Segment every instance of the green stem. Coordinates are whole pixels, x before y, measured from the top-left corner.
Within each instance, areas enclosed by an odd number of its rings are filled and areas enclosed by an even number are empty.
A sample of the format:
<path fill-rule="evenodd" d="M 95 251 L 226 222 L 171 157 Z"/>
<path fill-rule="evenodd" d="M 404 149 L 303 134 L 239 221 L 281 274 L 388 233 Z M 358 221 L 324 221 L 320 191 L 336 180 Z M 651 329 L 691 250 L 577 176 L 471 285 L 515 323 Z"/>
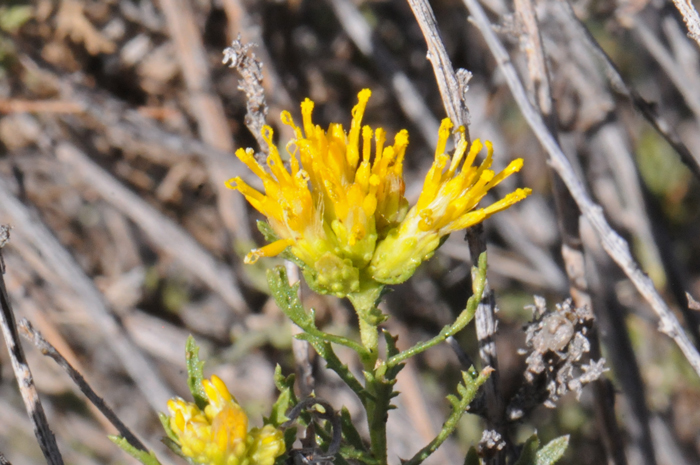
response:
<path fill-rule="evenodd" d="M 360 338 L 365 351 L 366 356 L 363 360 L 365 370 L 373 370 L 378 356 L 378 329 L 376 325 L 374 325 L 362 318 L 359 319 Z"/>
<path fill-rule="evenodd" d="M 313 309 L 308 312 L 305 310 L 298 296 L 298 291 L 299 283 L 290 286 L 285 268 L 279 266 L 267 271 L 267 278 L 271 293 L 276 302 L 282 311 L 289 317 L 291 321 L 297 325 L 310 335 L 328 342 L 345 346 L 357 352 L 363 360 L 371 360 L 371 354 L 368 354 L 364 346 L 356 342 L 341 336 L 326 333 L 318 329 L 315 322 L 315 313 Z"/>
<path fill-rule="evenodd" d="M 326 362 L 328 368 L 335 372 L 356 395 L 362 400 L 368 395 L 365 389 L 348 368 L 347 366 L 342 363 L 335 353 L 330 343 L 321 339 L 303 333 L 296 336 L 300 339 L 304 340 L 311 344 L 314 349 Z M 361 352 L 360 357 L 364 364 L 364 359 Z"/>
<path fill-rule="evenodd" d="M 370 438 L 370 449 L 373 455 L 381 465 L 387 465 L 387 441 L 386 428 L 388 417 L 388 413 L 392 396 L 394 382 L 386 380 L 382 377 L 375 377 L 376 371 L 373 373 L 365 372 L 366 381 L 366 389 L 372 397 L 365 402 L 365 408 L 367 415 Z"/>
<path fill-rule="evenodd" d="M 376 306 L 384 286 L 368 279 L 360 292 L 348 296 L 354 307 L 358 317 L 360 333 L 362 344 L 368 355 L 367 359 L 363 360 L 365 380 L 365 390 L 369 395 L 362 399 L 367 415 L 368 426 L 370 435 L 370 450 L 379 465 L 387 465 L 387 447 L 386 426 L 394 382 L 385 378 L 386 368 L 380 373 L 376 370 L 384 364 L 377 364 L 379 344 L 379 326 L 386 318 Z"/>
<path fill-rule="evenodd" d="M 386 320 L 386 316 L 378 309 L 376 305 L 384 286 L 371 280 L 364 280 L 361 290 L 356 293 L 347 295 L 354 307 L 358 317 L 361 341 L 364 348 L 367 353 L 367 358 L 363 360 L 364 368 L 367 371 L 374 371 L 374 366 L 378 358 L 378 327 L 382 322 Z"/>
<path fill-rule="evenodd" d="M 412 347 L 401 352 L 387 359 L 385 363 L 388 368 L 393 367 L 406 360 L 434 346 L 439 344 L 460 331 L 472 320 L 479 304 L 482 298 L 486 280 L 486 253 L 482 253 L 479 259 L 479 268 L 472 267 L 473 289 L 473 294 L 468 300 L 466 307 L 457 318 L 453 324 L 445 326 L 438 335 L 427 341 L 421 342 Z"/>
<path fill-rule="evenodd" d="M 467 408 L 476 395 L 480 386 L 486 381 L 493 370 L 489 366 L 477 375 L 472 368 L 471 373 L 463 372 L 463 376 L 464 384 L 458 387 L 461 398 L 460 400 L 451 395 L 453 410 L 451 414 L 445 422 L 441 430 L 435 438 L 408 461 L 403 463 L 403 465 L 419 465 L 428 457 L 437 450 L 442 443 L 454 432 L 461 418 L 466 412 Z"/>
<path fill-rule="evenodd" d="M 364 345 L 361 345 L 356 342 L 341 336 L 328 333 L 322 331 L 313 326 L 304 326 L 298 325 L 307 333 L 312 336 L 323 340 L 330 343 L 333 343 L 347 347 L 355 351 L 363 359 L 368 358 L 369 356 Z"/>

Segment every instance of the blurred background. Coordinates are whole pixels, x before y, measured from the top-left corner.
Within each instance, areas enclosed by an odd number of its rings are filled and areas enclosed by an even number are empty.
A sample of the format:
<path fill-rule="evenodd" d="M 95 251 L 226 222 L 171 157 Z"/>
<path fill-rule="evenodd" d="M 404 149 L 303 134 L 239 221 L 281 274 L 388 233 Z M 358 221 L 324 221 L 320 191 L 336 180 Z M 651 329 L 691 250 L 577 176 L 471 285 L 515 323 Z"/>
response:
<path fill-rule="evenodd" d="M 349 124 L 359 89 L 373 90 L 364 123 L 386 128 L 389 138 L 405 127 L 411 136 L 405 162 L 406 196 L 414 203 L 434 154 L 438 126 L 445 113 L 422 33 L 407 3 L 400 0 L 4 0 L 0 6 L 0 223 L 12 225 L 10 242 L 3 250 L 6 286 L 18 318 L 26 317 L 77 368 L 123 420 L 157 452 L 163 463 L 181 463 L 158 442 L 163 433 L 156 415 L 170 395 L 187 396 L 183 342 L 192 333 L 203 348 L 206 375 L 218 374 L 254 418 L 266 413 L 275 397 L 274 366 L 280 364 L 285 374 L 295 372 L 291 327 L 268 294 L 264 270 L 282 262 L 270 258 L 245 266 L 241 257 L 263 241 L 254 224 L 261 216 L 223 184 L 229 178 L 250 173 L 232 154 L 238 147 L 259 147 L 246 125 L 246 100 L 236 71 L 222 65 L 223 49 L 239 36 L 262 63 L 270 123 L 282 148 L 292 136 L 278 117 L 286 109 L 300 122 L 299 104 L 306 96 L 315 101 L 314 122 Z M 541 0 L 535 4 L 547 62 L 560 142 L 578 175 L 698 346 L 698 311 L 689 310 L 685 292 L 700 298 L 700 178 L 684 164 L 700 158 L 700 47 L 689 38 L 681 16 L 670 1 L 579 0 L 568 7 L 560 0 Z M 562 462 L 580 464 L 623 463 L 613 452 L 623 450 L 629 464 L 700 464 L 700 382 L 677 347 L 657 330 L 657 316 L 604 251 L 590 225 L 581 221 L 580 240 L 609 383 L 561 398 L 554 409 L 540 406 L 509 426 L 513 441 L 521 443 L 536 430 L 543 442 L 570 433 L 570 448 Z M 485 223 L 489 263 L 488 277 L 499 309 L 496 341 L 501 395 L 509 400 L 525 382 L 525 325 L 531 318 L 535 294 L 546 298 L 549 308 L 569 297 L 569 284 L 561 251 L 562 240 L 546 156 L 523 117 L 465 5 L 457 0 L 431 1 L 445 47 L 454 66 L 472 72 L 466 95 L 472 137 L 493 141 L 496 170 L 518 156 L 526 160 L 521 173 L 504 182 L 497 198 L 521 185 L 533 188 L 533 196 Z M 392 316 L 386 325 L 404 348 L 433 336 L 463 309 L 471 291 L 469 246 L 457 232 L 416 275 L 389 295 L 383 309 Z M 67 464 L 113 464 L 134 462 L 105 438 L 114 431 L 56 364 L 25 341 L 26 354 L 51 425 Z M 411 361 L 399 377 L 397 406 L 389 419 L 390 459 L 409 458 L 438 432 L 450 406 L 443 397 L 454 390 L 462 368 L 452 349 L 444 344 Z M 45 464 L 22 404 L 6 349 L 0 353 L 0 452 L 15 464 Z M 532 96 L 524 22 L 509 1 L 482 1 Z M 301 289 L 304 303 L 327 331 L 356 337 L 356 320 L 347 302 Z M 462 463 L 466 449 L 480 441 L 484 423 L 477 415 L 465 415 L 456 434 L 429 463 Z M 359 401 L 316 359 L 312 360 L 317 393 L 336 407 L 347 406 L 363 429 Z M 613 438 L 594 412 L 607 388 L 607 408 L 620 433 Z M 457 336 L 464 350 L 478 361 L 478 347 L 473 324 Z M 606 52 L 628 87 L 621 86 L 599 57 Z M 644 118 L 662 119 L 676 149 Z M 339 347 L 338 355 L 356 371 L 361 367 Z M 587 37 L 574 25 L 585 25 Z"/>

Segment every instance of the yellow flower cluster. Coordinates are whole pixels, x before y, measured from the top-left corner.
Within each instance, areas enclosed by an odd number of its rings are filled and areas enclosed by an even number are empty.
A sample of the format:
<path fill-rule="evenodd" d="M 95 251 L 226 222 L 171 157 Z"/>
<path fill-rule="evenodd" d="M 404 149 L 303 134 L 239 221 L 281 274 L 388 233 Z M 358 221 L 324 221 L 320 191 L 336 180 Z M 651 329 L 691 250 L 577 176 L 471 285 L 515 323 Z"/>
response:
<path fill-rule="evenodd" d="M 467 145 L 463 129 L 459 128 L 460 140 L 452 157 L 444 153 L 452 128 L 450 119 L 442 120 L 434 163 L 426 178 L 418 204 L 409 211 L 404 195 L 403 162 L 409 135 L 404 129 L 395 136 L 393 145 L 386 145 L 386 131 L 381 128 L 374 130 L 361 124 L 371 91 L 364 89 L 358 95 L 358 104 L 353 108 L 350 130 L 346 133 L 341 124 L 331 124 L 326 132 L 312 122 L 313 101 L 306 99 L 301 105 L 303 129 L 296 126 L 289 112 L 282 112 L 282 122 L 292 127 L 296 137 L 286 146 L 290 157 L 288 171 L 272 139 L 272 128 L 265 127 L 262 134 L 269 146 L 268 171 L 256 160 L 252 149 L 240 149 L 235 153 L 263 182 L 264 194 L 251 187 L 239 177 L 228 180 L 227 187 L 239 190 L 254 207 L 266 216 L 279 239 L 248 254 L 245 263 L 253 263 L 260 257 L 276 256 L 291 246 L 291 253 L 306 265 L 305 276 L 315 291 L 343 296 L 359 292 L 362 282 L 367 281 L 382 284 L 397 284 L 409 278 L 421 262 L 431 257 L 443 237 L 453 231 L 469 227 L 528 196 L 531 189 L 519 189 L 487 208 L 475 209 L 486 193 L 506 177 L 520 169 L 523 159 L 515 160 L 498 175 L 491 170 L 492 146 L 486 141 L 487 157 L 478 167 L 472 166 L 483 145 L 477 140 L 472 144 L 466 157 Z"/>
<path fill-rule="evenodd" d="M 211 380 L 203 380 L 203 388 L 210 403 L 202 410 L 195 404 L 187 402 L 180 398 L 170 399 L 168 405 L 170 416 L 170 428 L 176 435 L 183 454 L 198 465 L 274 465 L 275 459 L 286 451 L 282 432 L 271 425 L 248 430 L 248 418 L 220 378 L 212 376 Z"/>

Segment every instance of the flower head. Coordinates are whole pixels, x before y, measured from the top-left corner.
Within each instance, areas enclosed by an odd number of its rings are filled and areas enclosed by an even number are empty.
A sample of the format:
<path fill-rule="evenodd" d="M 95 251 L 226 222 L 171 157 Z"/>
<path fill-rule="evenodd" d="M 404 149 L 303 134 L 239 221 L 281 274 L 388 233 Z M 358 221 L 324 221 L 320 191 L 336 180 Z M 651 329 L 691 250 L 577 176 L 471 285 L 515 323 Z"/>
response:
<path fill-rule="evenodd" d="M 228 187 L 239 190 L 253 206 L 267 217 L 279 240 L 251 252 L 245 259 L 246 263 L 253 263 L 260 257 L 278 255 L 289 247 L 292 254 L 305 264 L 305 277 L 316 291 L 343 296 L 358 292 L 363 279 L 391 285 L 406 280 L 421 262 L 432 255 L 442 237 L 453 231 L 471 226 L 527 196 L 530 189 L 520 189 L 490 207 L 474 210 L 489 189 L 523 165 L 520 158 L 498 175 L 490 170 L 492 150 L 490 143 L 486 143 L 488 157 L 478 168 L 471 166 L 483 146 L 477 139 L 465 157 L 467 146 L 463 131 L 449 167 L 445 169 L 450 158 L 444 151 L 453 124 L 447 119 L 442 122 L 435 161 L 425 180 L 424 188 L 417 205 L 408 212 L 408 203 L 404 196 L 403 163 L 409 135 L 405 129 L 396 134 L 392 145 L 386 145 L 386 131 L 361 125 L 371 91 L 364 89 L 358 95 L 358 104 L 353 108 L 350 129 L 346 132 L 341 124 L 332 123 L 326 131 L 312 122 L 313 101 L 307 99 L 301 104 L 302 128 L 296 126 L 289 112 L 282 112 L 282 122 L 292 127 L 296 137 L 286 146 L 290 156 L 289 170 L 284 166 L 278 150 L 272 141 L 272 129 L 266 126 L 262 134 L 269 146 L 266 169 L 256 160 L 252 149 L 240 149 L 235 153 L 263 182 L 264 194 L 251 187 L 239 177 L 229 180 Z"/>
<path fill-rule="evenodd" d="M 230 393 L 224 383 L 217 376 L 212 376 L 211 380 L 203 380 L 203 385 L 209 404 L 202 410 L 195 404 L 176 398 L 168 401 L 168 410 L 170 414 L 169 424 L 184 455 L 200 465 L 273 465 L 276 458 L 284 453 L 285 445 L 282 432 L 271 425 L 248 430 L 248 417 Z"/>
<path fill-rule="evenodd" d="M 397 284 L 409 278 L 421 262 L 431 257 L 443 237 L 454 231 L 470 227 L 522 200 L 532 192 L 529 188 L 520 188 L 486 208 L 476 208 L 482 198 L 505 178 L 521 169 L 524 161 L 520 158 L 512 161 L 504 170 L 497 174 L 491 170 L 493 147 L 488 140 L 483 145 L 479 139 L 474 141 L 468 151 L 463 128 L 458 128 L 459 140 L 452 156 L 445 154 L 446 143 L 453 127 L 452 122 L 447 118 L 442 121 L 434 161 L 426 176 L 421 194 L 416 205 L 410 210 L 402 222 L 377 247 L 369 268 L 370 273 L 375 280 L 388 284 Z M 472 165 L 485 144 L 488 155 L 478 167 Z"/>

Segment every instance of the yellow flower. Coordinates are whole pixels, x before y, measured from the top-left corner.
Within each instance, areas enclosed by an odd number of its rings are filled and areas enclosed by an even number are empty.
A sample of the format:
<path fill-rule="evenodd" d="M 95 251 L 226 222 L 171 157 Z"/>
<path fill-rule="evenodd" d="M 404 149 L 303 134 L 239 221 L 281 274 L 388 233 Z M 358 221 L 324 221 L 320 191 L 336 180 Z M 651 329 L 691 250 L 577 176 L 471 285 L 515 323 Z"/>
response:
<path fill-rule="evenodd" d="M 463 128 L 458 129 L 460 139 L 451 158 L 443 152 L 454 125 L 447 118 L 442 121 L 433 164 L 426 176 L 421 194 L 417 203 L 409 212 L 398 228 L 393 229 L 385 239 L 378 244 L 369 268 L 370 275 L 377 281 L 387 284 L 396 284 L 405 281 L 423 261 L 429 259 L 440 244 L 441 239 L 452 232 L 470 227 L 481 222 L 493 214 L 507 208 L 528 196 L 532 190 L 528 188 L 520 188 L 486 208 L 475 209 L 487 192 L 511 174 L 519 171 L 524 163 L 522 159 L 513 160 L 504 170 L 497 174 L 489 169 L 492 163 L 493 148 L 490 142 L 486 141 L 487 156 L 478 167 L 472 166 L 477 156 L 484 146 L 479 139 L 475 140 L 467 152 L 467 144 Z"/>
<path fill-rule="evenodd" d="M 203 386 L 209 403 L 202 411 L 196 404 L 187 402 L 179 398 L 169 400 L 167 405 L 170 415 L 170 428 L 176 436 L 183 454 L 193 460 L 196 464 L 205 465 L 273 465 L 276 458 L 284 453 L 285 445 L 282 432 L 271 425 L 248 430 L 248 420 L 247 416 L 220 378 L 212 376 L 211 380 L 203 380 Z"/>
<path fill-rule="evenodd" d="M 358 95 L 358 104 L 353 108 L 350 129 L 347 133 L 341 124 L 332 123 L 326 131 L 312 123 L 313 102 L 307 98 L 301 105 L 303 129 L 296 126 L 289 112 L 282 112 L 282 122 L 292 127 L 296 137 L 286 147 L 290 155 L 289 170 L 283 165 L 278 149 L 272 141 L 272 128 L 265 127 L 262 134 L 269 146 L 268 171 L 256 160 L 252 149 L 240 149 L 235 153 L 263 182 L 265 194 L 253 189 L 239 177 L 228 180 L 227 187 L 239 190 L 254 207 L 266 216 L 279 239 L 248 254 L 245 263 L 254 263 L 258 258 L 278 255 L 289 247 L 292 254 L 306 265 L 304 273 L 312 288 L 322 293 L 332 293 L 340 297 L 359 292 L 363 280 L 389 284 L 401 282 L 408 278 L 422 261 L 430 257 L 444 236 L 455 230 L 468 227 L 522 199 L 530 193 L 530 189 L 520 189 L 486 209 L 473 210 L 489 189 L 523 165 L 519 158 L 497 176 L 490 169 L 492 147 L 487 141 L 488 156 L 478 169 L 471 165 L 482 146 L 478 140 L 474 142 L 458 174 L 458 169 L 467 147 L 463 131 L 449 169 L 444 170 L 450 157 L 443 152 L 453 124 L 447 119 L 442 123 L 435 162 L 427 176 L 419 202 L 410 212 L 404 195 L 403 162 L 409 135 L 404 129 L 395 136 L 393 145 L 386 146 L 386 133 L 381 127 L 374 130 L 361 124 L 371 91 L 364 89 Z"/>

